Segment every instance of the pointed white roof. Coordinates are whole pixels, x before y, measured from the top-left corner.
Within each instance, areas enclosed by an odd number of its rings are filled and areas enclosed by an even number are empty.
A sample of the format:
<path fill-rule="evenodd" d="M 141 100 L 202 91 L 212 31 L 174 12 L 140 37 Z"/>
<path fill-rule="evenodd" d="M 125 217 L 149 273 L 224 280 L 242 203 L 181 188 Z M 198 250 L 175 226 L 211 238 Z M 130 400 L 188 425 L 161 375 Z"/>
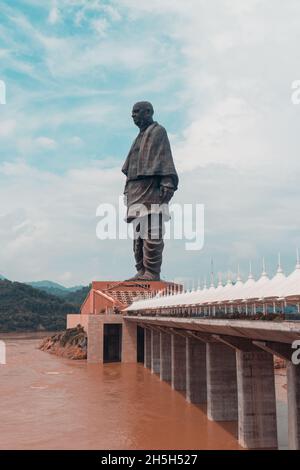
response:
<path fill-rule="evenodd" d="M 225 287 L 222 283 L 221 277 L 217 287 L 214 286 L 213 274 L 211 280 L 211 284 L 208 289 L 205 282 L 204 288 L 200 289 L 178 293 L 169 291 L 168 295 L 157 295 L 151 298 L 136 300 L 124 310 L 132 310 L 154 309 L 164 307 L 172 307 L 190 305 L 208 305 L 216 303 L 239 301 L 248 301 L 269 299 L 290 298 L 300 298 L 300 264 L 299 255 L 297 252 L 297 264 L 295 269 L 287 278 L 282 269 L 279 254 L 278 268 L 274 277 L 270 280 L 266 271 L 264 261 L 262 273 L 259 279 L 255 281 L 252 274 L 251 263 L 249 274 L 247 281 L 243 283 L 238 270 L 237 282 L 233 285 L 229 277 Z"/>
<path fill-rule="evenodd" d="M 280 297 L 282 294 L 282 290 L 286 280 L 286 277 L 282 269 L 281 264 L 280 255 L 279 253 L 278 262 L 278 267 L 277 271 L 275 275 L 270 281 L 266 283 L 257 291 L 256 296 L 259 300 L 264 300 L 264 299 Z"/>
<path fill-rule="evenodd" d="M 260 277 L 255 283 L 255 284 L 250 285 L 244 293 L 244 299 L 255 299 L 260 298 L 258 294 L 263 287 L 266 288 L 266 287 L 270 282 L 269 276 L 268 275 L 266 271 L 265 262 L 263 258 L 263 267 L 262 272 Z"/>
<path fill-rule="evenodd" d="M 205 304 L 213 301 L 213 300 L 216 295 L 216 290 L 217 290 L 213 283 L 213 281 L 210 286 L 203 295 L 202 297 L 201 295 L 200 302 L 201 304 Z"/>
<path fill-rule="evenodd" d="M 228 273 L 227 282 L 225 286 L 224 286 L 222 290 L 219 290 L 219 293 L 216 299 L 218 302 L 219 303 L 230 298 L 230 293 L 233 289 L 235 287 L 232 282 L 231 278 Z"/>
<path fill-rule="evenodd" d="M 300 297 L 300 267 L 299 252 L 297 249 L 297 261 L 295 269 L 286 279 L 286 281 L 282 289 L 282 297 L 288 298 L 289 297 Z"/>
<path fill-rule="evenodd" d="M 237 278 L 237 279 L 235 284 L 231 283 L 227 283 L 222 294 L 219 299 L 219 303 L 226 302 L 232 302 L 232 300 L 239 296 L 238 292 L 242 289 L 243 289 L 244 284 L 241 278 L 239 272 Z"/>
<path fill-rule="evenodd" d="M 241 300 L 245 299 L 245 295 L 248 289 L 255 285 L 256 282 L 253 276 L 252 271 L 252 265 L 250 261 L 249 266 L 249 273 L 247 281 L 244 283 L 239 283 L 237 287 L 231 294 L 231 299 L 229 300 L 234 301 Z"/>

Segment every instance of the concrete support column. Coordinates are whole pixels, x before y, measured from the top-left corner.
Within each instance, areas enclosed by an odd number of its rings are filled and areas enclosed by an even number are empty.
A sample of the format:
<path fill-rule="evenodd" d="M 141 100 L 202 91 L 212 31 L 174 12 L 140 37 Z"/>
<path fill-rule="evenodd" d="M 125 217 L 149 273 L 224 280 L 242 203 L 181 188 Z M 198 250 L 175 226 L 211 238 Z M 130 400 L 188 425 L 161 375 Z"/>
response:
<path fill-rule="evenodd" d="M 171 337 L 171 385 L 174 390 L 186 390 L 186 339 L 183 337 L 176 334 L 172 334 Z"/>
<path fill-rule="evenodd" d="M 103 363 L 103 324 L 100 317 L 96 315 L 89 315 L 88 324 L 88 335 L 87 358 L 87 362 L 96 364 L 97 363 Z"/>
<path fill-rule="evenodd" d="M 151 330 L 151 372 L 159 374 L 160 372 L 160 332 L 154 331 L 156 330 Z"/>
<path fill-rule="evenodd" d="M 161 332 L 160 335 L 160 379 L 166 381 L 171 381 L 171 335 L 167 333 Z"/>
<path fill-rule="evenodd" d="M 137 326 L 135 323 L 129 322 L 125 320 L 123 323 L 122 342 L 122 363 L 137 363 Z"/>
<path fill-rule="evenodd" d="M 221 343 L 216 343 L 212 342 L 206 344 L 207 384 L 207 411 L 208 419 L 215 421 L 228 421 L 237 420 L 238 416 L 237 389 L 236 360 L 236 355 L 233 349 Z"/>
<path fill-rule="evenodd" d="M 295 365 L 288 361 L 287 366 L 287 379 L 288 401 L 288 432 L 289 450 L 300 450 L 300 365 Z"/>
<path fill-rule="evenodd" d="M 207 403 L 207 389 L 206 366 L 206 344 L 196 339 L 187 336 L 186 341 L 186 398 L 189 403 Z"/>
<path fill-rule="evenodd" d="M 237 359 L 238 408 L 239 430 L 239 442 L 243 447 L 251 449 L 266 448 L 277 448 L 276 396 L 275 395 L 275 389 L 273 356 L 267 352 L 253 351 L 246 352 L 240 350 L 236 351 Z"/>
<path fill-rule="evenodd" d="M 144 367 L 151 369 L 151 330 L 145 328 L 144 343 Z"/>

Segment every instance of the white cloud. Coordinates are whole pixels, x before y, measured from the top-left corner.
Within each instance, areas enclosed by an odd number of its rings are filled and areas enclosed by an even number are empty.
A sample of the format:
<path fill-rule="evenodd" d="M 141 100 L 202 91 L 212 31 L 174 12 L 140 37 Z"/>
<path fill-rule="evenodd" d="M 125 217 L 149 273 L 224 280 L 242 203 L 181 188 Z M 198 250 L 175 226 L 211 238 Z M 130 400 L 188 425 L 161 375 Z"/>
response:
<path fill-rule="evenodd" d="M 1 203 L 0 232 L 0 244 L 6 248 L 0 252 L 0 263 L 3 273 L 9 278 L 21 280 L 36 280 L 46 277 L 69 285 L 89 282 L 93 278 L 124 278 L 132 273 L 134 264 L 132 253 L 131 241 L 99 241 L 96 237 L 96 227 L 98 220 L 95 215 L 97 206 L 101 203 L 112 203 L 117 206 L 119 194 L 123 191 L 124 179 L 119 168 L 101 168 L 101 161 L 82 169 L 72 169 L 62 176 L 33 168 L 21 161 L 13 163 L 3 163 L 0 167 L 0 197 Z M 258 178 L 258 173 L 251 171 L 246 174 L 239 170 L 209 166 L 191 171 L 185 171 L 180 173 L 180 190 L 176 193 L 174 202 L 205 203 L 205 249 L 198 253 L 184 251 L 184 241 L 166 241 L 163 269 L 163 273 L 168 279 L 177 276 L 201 278 L 210 270 L 208 260 L 213 256 L 216 270 L 235 269 L 239 262 L 243 271 L 247 272 L 248 258 L 252 259 L 254 272 L 261 270 L 261 257 L 265 254 L 271 268 L 275 268 L 277 251 L 282 251 L 283 257 L 290 256 L 293 264 L 294 247 L 300 242 L 298 226 L 294 216 L 298 209 L 298 199 L 292 200 L 272 195 L 272 185 Z M 297 191 L 298 183 L 296 177 L 290 177 L 290 191 Z M 277 176 L 274 182 L 280 188 L 281 179 Z M 289 246 L 285 242 L 286 238 L 290 240 Z"/>
<path fill-rule="evenodd" d="M 78 136 L 74 136 L 72 137 L 67 141 L 72 145 L 78 147 L 82 146 L 84 143 L 84 141 Z"/>
<path fill-rule="evenodd" d="M 230 96 L 210 108 L 199 120 L 194 120 L 184 131 L 181 141 L 174 142 L 174 147 L 179 169 L 182 170 L 192 170 L 198 167 L 204 167 L 211 164 L 216 164 L 243 169 L 256 168 L 265 163 L 268 156 L 265 152 L 265 146 L 259 134 L 259 130 L 262 123 L 262 117 L 254 109 L 241 99 Z"/>
<path fill-rule="evenodd" d="M 207 271 L 206 260 L 213 254 L 224 272 L 228 263 L 235 268 L 239 258 L 257 257 L 279 250 L 293 253 L 295 244 L 300 243 L 298 215 L 299 185 L 296 177 L 300 169 L 298 150 L 299 107 L 290 104 L 291 82 L 299 77 L 299 65 L 296 59 L 300 35 L 300 9 L 298 0 L 290 0 L 285 6 L 278 0 L 271 3 L 265 0 L 221 0 L 217 2 L 202 0 L 153 0 L 149 2 L 137 0 L 114 0 L 105 5 L 100 1 L 63 0 L 59 3 L 61 18 L 70 17 L 82 29 L 76 29 L 79 35 L 50 35 L 41 28 L 37 29 L 22 15 L 12 14 L 15 24 L 32 43 L 42 50 L 45 60 L 46 84 L 62 80 L 71 84 L 74 95 L 79 96 L 90 87 L 85 78 L 92 76 L 107 79 L 106 72 L 119 74 L 121 85 L 116 91 L 110 87 L 111 97 L 102 105 L 89 101 L 62 110 L 56 109 L 47 114 L 38 110 L 28 119 L 25 102 L 18 96 L 18 105 L 11 113 L 7 110 L 0 131 L 0 136 L 11 136 L 21 143 L 25 153 L 33 150 L 34 135 L 47 136 L 39 127 L 42 122 L 53 131 L 66 123 L 73 125 L 81 122 L 98 124 L 110 117 L 116 130 L 120 120 L 118 96 L 128 98 L 148 94 L 156 99 L 158 112 L 163 110 L 171 123 L 174 113 L 181 114 L 180 132 L 172 131 L 173 152 L 180 172 L 180 186 L 175 200 L 205 202 L 207 214 L 205 250 L 192 258 L 173 243 L 166 244 L 165 270 L 172 276 L 180 269 L 186 277 L 193 272 Z M 8 269 L 17 277 L 41 276 L 43 272 L 56 279 L 70 271 L 75 283 L 90 280 L 91 276 L 127 275 L 132 265 L 131 248 L 122 244 L 96 244 L 94 237 L 94 209 L 97 202 L 118 194 L 122 186 L 121 176 L 113 164 L 114 158 L 103 158 L 99 165 L 83 169 L 70 169 L 63 178 L 39 171 L 24 164 L 3 164 L 1 170 L 7 180 L 0 193 L 9 202 L 5 213 L 12 214 L 20 207 L 24 209 L 23 218 L 10 228 L 16 241 L 8 241 L 9 249 L 1 255 Z M 110 23 L 121 19 L 127 28 L 122 41 Z M 20 61 L 18 67 L 33 78 L 37 72 L 31 65 Z M 124 71 L 135 73 L 129 83 L 122 81 Z M 60 141 L 76 146 L 82 143 L 75 137 Z M 47 266 L 48 252 L 54 249 L 52 266 Z M 98 26 L 101 37 L 99 41 L 91 28 Z M 18 66 L 12 55 L 10 62 L 14 70 Z M 9 43 L 9 51 L 14 51 L 16 44 Z M 39 100 L 50 96 L 44 91 Z M 136 39 L 135 30 L 140 34 L 140 43 Z M 103 169 L 107 162 L 113 170 Z M 90 36 L 84 36 L 83 31 L 89 31 Z M 27 99 L 33 98 L 28 90 Z M 17 258 L 20 265 L 13 266 Z"/>
<path fill-rule="evenodd" d="M 63 273 L 58 277 L 58 278 L 60 282 L 65 283 L 70 283 L 68 282 L 72 281 L 72 273 L 68 271 Z"/>
<path fill-rule="evenodd" d="M 37 138 L 34 141 L 36 145 L 42 149 L 48 150 L 55 149 L 57 144 L 55 140 L 45 136 L 41 136 Z"/>
<path fill-rule="evenodd" d="M 7 137 L 11 136 L 14 132 L 16 128 L 16 121 L 13 119 L 8 119 L 6 120 L 2 120 L 4 121 L 0 122 L 0 137 Z"/>
<path fill-rule="evenodd" d="M 52 4 L 52 6 L 49 13 L 48 20 L 50 24 L 55 24 L 59 22 L 61 17 L 60 16 L 60 12 L 57 5 L 57 1 L 55 0 L 54 0 Z"/>
<path fill-rule="evenodd" d="M 122 17 L 120 13 L 117 8 L 116 8 L 111 5 L 103 5 L 103 10 L 108 14 L 112 21 L 119 21 L 123 18 Z"/>
<path fill-rule="evenodd" d="M 0 198 L 1 202 L 0 233 L 0 244 L 6 248 L 0 252 L 0 264 L 7 277 L 21 280 L 38 279 L 44 276 L 61 281 L 65 272 L 71 273 L 66 281 L 70 284 L 90 281 L 91 272 L 95 272 L 95 265 L 99 263 L 99 270 L 109 265 L 110 251 L 107 244 L 100 245 L 95 233 L 97 221 L 95 215 L 97 206 L 102 202 L 111 202 L 111 194 L 115 195 L 114 202 L 117 203 L 118 195 L 122 190 L 123 179 L 119 169 L 100 169 L 97 165 L 81 170 L 71 170 L 65 175 L 59 176 L 33 168 L 20 161 L 13 163 L 3 163 L 0 167 Z"/>
<path fill-rule="evenodd" d="M 108 26 L 108 21 L 104 18 L 98 18 L 100 19 L 93 20 L 91 23 L 92 28 L 96 31 L 99 36 L 105 37 L 107 32 Z"/>
<path fill-rule="evenodd" d="M 75 13 L 75 17 L 74 21 L 76 26 L 81 26 L 81 24 L 85 18 L 85 15 L 84 10 L 80 10 Z"/>

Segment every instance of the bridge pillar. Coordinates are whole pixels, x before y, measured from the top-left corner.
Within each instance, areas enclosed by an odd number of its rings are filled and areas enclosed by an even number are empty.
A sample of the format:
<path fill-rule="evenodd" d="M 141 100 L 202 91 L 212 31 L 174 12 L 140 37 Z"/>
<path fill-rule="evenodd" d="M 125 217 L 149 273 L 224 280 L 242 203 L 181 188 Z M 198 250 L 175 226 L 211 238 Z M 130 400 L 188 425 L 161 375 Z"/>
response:
<path fill-rule="evenodd" d="M 186 340 L 186 398 L 189 403 L 206 403 L 207 401 L 206 362 L 206 344 L 192 337 L 187 337 Z"/>
<path fill-rule="evenodd" d="M 295 365 L 291 362 L 288 361 L 287 366 L 287 379 L 288 401 L 288 432 L 289 450 L 300 450 L 300 365 Z"/>
<path fill-rule="evenodd" d="M 237 420 L 238 416 L 237 387 L 236 362 L 236 355 L 234 350 L 223 344 L 215 342 L 210 342 L 206 344 L 207 384 L 207 411 L 208 419 L 215 421 L 230 421 Z"/>
<path fill-rule="evenodd" d="M 101 316 L 95 315 L 89 315 L 88 322 L 88 335 L 87 358 L 87 362 L 92 364 L 103 363 L 103 324 Z"/>
<path fill-rule="evenodd" d="M 151 369 L 151 331 L 147 328 L 145 328 L 144 343 L 144 367 Z"/>
<path fill-rule="evenodd" d="M 289 450 L 300 450 L 300 365 L 292 364 L 292 345 L 288 343 L 253 341 L 254 344 L 262 349 L 287 361 L 287 387 L 288 409 L 288 434 Z"/>
<path fill-rule="evenodd" d="M 151 372 L 159 374 L 160 372 L 160 332 L 156 332 L 158 331 L 152 329 L 151 332 Z"/>
<path fill-rule="evenodd" d="M 186 390 L 186 338 L 173 333 L 171 336 L 171 385 L 174 390 Z"/>
<path fill-rule="evenodd" d="M 239 435 L 239 442 L 243 447 L 251 449 L 260 448 L 277 448 L 278 443 L 277 438 L 276 403 L 274 373 L 273 356 L 267 352 L 259 351 L 247 351 L 237 350 L 237 373 L 238 395 Z"/>
<path fill-rule="evenodd" d="M 171 381 L 171 335 L 167 333 L 161 332 L 160 335 L 160 379 L 166 381 Z"/>

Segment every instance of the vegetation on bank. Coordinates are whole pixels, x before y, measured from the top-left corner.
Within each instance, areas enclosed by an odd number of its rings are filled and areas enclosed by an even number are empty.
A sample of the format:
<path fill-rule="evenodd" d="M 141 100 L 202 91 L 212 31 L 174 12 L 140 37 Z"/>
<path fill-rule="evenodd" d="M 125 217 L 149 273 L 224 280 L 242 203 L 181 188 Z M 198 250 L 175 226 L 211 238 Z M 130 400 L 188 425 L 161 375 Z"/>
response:
<path fill-rule="evenodd" d="M 41 330 L 55 331 L 64 330 L 66 326 L 66 315 L 72 313 L 79 313 L 80 306 L 87 294 L 89 288 L 83 288 L 76 292 L 70 292 L 66 297 L 62 298 L 52 295 L 23 283 L 0 280 L 0 332 L 27 331 L 43 331 Z"/>

